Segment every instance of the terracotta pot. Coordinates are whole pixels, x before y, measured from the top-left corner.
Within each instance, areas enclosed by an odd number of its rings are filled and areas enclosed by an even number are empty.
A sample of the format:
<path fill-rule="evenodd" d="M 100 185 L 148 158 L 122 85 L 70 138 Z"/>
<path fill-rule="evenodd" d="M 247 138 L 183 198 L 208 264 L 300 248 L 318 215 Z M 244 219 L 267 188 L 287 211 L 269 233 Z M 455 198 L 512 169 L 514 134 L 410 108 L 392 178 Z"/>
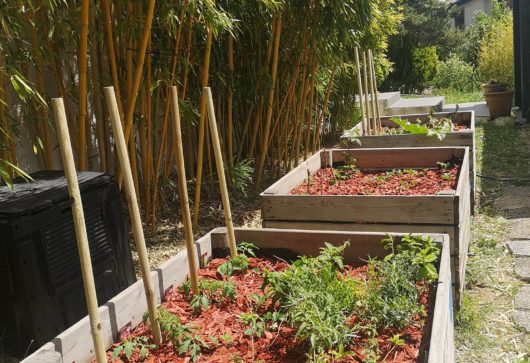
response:
<path fill-rule="evenodd" d="M 499 92 L 490 92 L 484 94 L 487 103 L 491 118 L 506 116 L 509 116 L 511 113 L 514 91 L 510 90 L 509 91 Z"/>
<path fill-rule="evenodd" d="M 494 92 L 502 92 L 510 90 L 507 84 L 495 83 L 485 83 L 481 85 L 481 86 L 483 90 L 484 94 Z"/>

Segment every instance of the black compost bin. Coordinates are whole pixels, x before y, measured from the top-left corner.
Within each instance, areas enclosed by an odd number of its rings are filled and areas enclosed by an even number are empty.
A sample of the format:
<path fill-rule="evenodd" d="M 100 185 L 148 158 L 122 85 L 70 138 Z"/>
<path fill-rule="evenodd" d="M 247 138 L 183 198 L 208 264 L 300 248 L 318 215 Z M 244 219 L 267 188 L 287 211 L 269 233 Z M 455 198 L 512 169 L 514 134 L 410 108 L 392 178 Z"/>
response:
<path fill-rule="evenodd" d="M 15 193 L 5 186 L 0 186 L 0 338 L 2 347 L 15 356 L 20 356 L 33 351 L 85 316 L 87 312 L 74 227 L 66 180 L 62 171 L 43 171 L 32 174 L 33 182 L 27 183 L 20 179 L 15 182 Z M 79 172 L 78 176 L 84 211 L 99 305 L 104 303 L 136 281 L 135 277 L 125 217 L 117 184 L 111 176 L 95 172 Z"/>

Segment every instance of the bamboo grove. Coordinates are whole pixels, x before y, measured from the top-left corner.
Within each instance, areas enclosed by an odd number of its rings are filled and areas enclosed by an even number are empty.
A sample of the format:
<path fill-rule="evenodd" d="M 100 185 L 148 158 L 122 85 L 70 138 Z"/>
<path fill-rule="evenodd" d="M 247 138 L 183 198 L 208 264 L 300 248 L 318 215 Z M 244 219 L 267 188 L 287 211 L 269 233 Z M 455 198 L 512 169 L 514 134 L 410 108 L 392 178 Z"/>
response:
<path fill-rule="evenodd" d="M 53 97 L 63 97 L 79 170 L 93 170 L 114 173 L 117 165 L 108 114 L 103 101 L 103 86 L 114 86 L 128 144 L 134 180 L 147 220 L 155 222 L 162 192 L 174 172 L 176 148 L 170 121 L 169 86 L 177 86 L 182 116 L 185 164 L 188 176 L 195 184 L 194 206 L 199 205 L 201 185 L 215 170 L 206 117 L 206 103 L 201 91 L 206 85 L 212 88 L 223 151 L 229 175 L 236 175 L 238 168 L 254 168 L 253 184 L 259 189 L 264 175 L 280 175 L 317 150 L 325 138 L 333 136 L 359 119 L 354 103 L 357 82 L 353 51 L 356 46 L 373 50 L 378 78 L 383 78 L 392 67 L 385 57 L 387 37 L 394 33 L 401 19 L 399 5 L 392 0 L 108 0 L 2 0 L 0 5 L 0 172 L 4 180 L 16 174 L 15 166 L 25 167 L 17 155 L 23 134 L 30 134 L 34 151 L 41 169 L 58 169 L 57 144 L 48 102 Z M 199 209 L 195 208 L 195 223 Z"/>

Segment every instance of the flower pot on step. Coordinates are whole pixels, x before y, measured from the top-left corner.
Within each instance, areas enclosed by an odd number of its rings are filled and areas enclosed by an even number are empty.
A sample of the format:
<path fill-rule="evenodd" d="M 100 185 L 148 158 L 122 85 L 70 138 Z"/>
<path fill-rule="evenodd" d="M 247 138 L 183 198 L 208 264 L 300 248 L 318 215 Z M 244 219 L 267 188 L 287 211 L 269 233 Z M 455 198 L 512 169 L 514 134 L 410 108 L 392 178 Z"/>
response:
<path fill-rule="evenodd" d="M 484 94 L 488 107 L 491 119 L 493 118 L 505 116 L 509 116 L 511 113 L 514 91 L 510 90 L 499 92 L 488 92 Z"/>

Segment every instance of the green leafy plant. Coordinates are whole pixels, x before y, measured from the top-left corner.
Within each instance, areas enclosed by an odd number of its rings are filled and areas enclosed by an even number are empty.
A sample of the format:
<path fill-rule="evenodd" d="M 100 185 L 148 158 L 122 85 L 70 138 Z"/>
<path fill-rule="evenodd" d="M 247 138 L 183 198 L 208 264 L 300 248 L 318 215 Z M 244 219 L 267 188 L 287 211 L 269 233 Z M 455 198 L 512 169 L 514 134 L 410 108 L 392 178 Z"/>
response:
<path fill-rule="evenodd" d="M 208 349 L 209 346 L 200 334 L 198 327 L 188 324 L 182 324 L 177 316 L 173 315 L 164 308 L 159 308 L 159 321 L 161 330 L 172 343 L 179 355 L 188 354 L 192 360 L 194 362 L 198 360 L 201 354 L 202 349 Z"/>
<path fill-rule="evenodd" d="M 513 18 L 509 16 L 501 18 L 495 22 L 490 32 L 486 34 L 481 44 L 479 55 L 479 60 L 478 69 L 481 76 L 484 81 L 494 79 L 501 83 L 507 84 L 513 87 L 514 81 L 513 64 L 514 60 L 513 45 Z"/>
<path fill-rule="evenodd" d="M 111 354 L 111 359 L 117 359 L 124 355 L 128 359 L 130 359 L 135 351 L 138 349 L 140 359 L 143 360 L 147 358 L 149 354 L 150 349 L 156 349 L 156 344 L 150 344 L 147 337 L 140 336 L 142 337 L 131 337 L 123 341 L 119 345 L 115 347 Z"/>
<path fill-rule="evenodd" d="M 424 237 L 420 235 L 413 235 L 409 234 L 402 237 L 400 243 L 396 245 L 393 236 L 390 235 L 382 241 L 386 249 L 392 252 L 384 258 L 384 261 L 390 261 L 400 259 L 410 262 L 415 269 L 415 278 L 418 280 L 427 280 L 429 283 L 435 281 L 438 277 L 437 271 L 433 263 L 437 260 L 440 254 L 440 249 L 430 237 Z"/>
<path fill-rule="evenodd" d="M 223 276 L 230 276 L 237 272 L 243 272 L 247 270 L 249 265 L 248 257 L 255 257 L 255 253 L 254 250 L 258 248 L 250 243 L 242 242 L 237 245 L 239 254 L 235 257 L 231 257 L 229 260 L 222 264 L 218 268 L 218 272 Z"/>
<path fill-rule="evenodd" d="M 209 279 L 201 279 L 199 282 L 199 287 L 200 293 L 191 297 L 190 306 L 196 315 L 197 314 L 204 310 L 208 309 L 212 303 L 221 303 L 225 300 L 231 300 L 235 299 L 237 291 L 235 283 L 232 281 L 228 281 Z M 191 284 L 189 279 L 178 288 L 186 296 L 190 296 L 191 292 Z"/>
<path fill-rule="evenodd" d="M 447 118 L 437 118 L 431 115 L 427 122 L 423 123 L 419 121 L 413 122 L 404 119 L 398 118 L 392 118 L 392 121 L 400 127 L 404 132 L 412 134 L 421 134 L 433 137 L 437 137 L 439 140 L 443 140 L 447 134 L 453 131 L 454 126 L 451 120 Z"/>

